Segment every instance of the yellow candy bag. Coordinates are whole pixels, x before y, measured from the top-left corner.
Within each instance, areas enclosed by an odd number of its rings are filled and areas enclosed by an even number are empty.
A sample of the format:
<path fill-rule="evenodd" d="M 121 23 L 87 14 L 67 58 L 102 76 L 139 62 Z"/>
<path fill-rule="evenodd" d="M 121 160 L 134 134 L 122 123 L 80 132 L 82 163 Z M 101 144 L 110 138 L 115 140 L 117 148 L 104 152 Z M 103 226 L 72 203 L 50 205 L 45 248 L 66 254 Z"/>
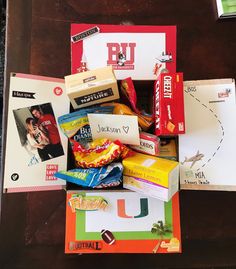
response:
<path fill-rule="evenodd" d="M 115 160 L 119 158 L 124 158 L 129 156 L 132 155 L 132 151 L 125 146 L 117 140 L 112 142 L 111 140 L 104 138 L 102 139 L 97 139 L 90 143 L 89 143 L 87 148 L 83 147 L 82 145 L 75 141 L 73 143 L 73 151 L 75 158 L 77 167 L 89 168 L 96 167 L 101 167 L 110 163 Z"/>

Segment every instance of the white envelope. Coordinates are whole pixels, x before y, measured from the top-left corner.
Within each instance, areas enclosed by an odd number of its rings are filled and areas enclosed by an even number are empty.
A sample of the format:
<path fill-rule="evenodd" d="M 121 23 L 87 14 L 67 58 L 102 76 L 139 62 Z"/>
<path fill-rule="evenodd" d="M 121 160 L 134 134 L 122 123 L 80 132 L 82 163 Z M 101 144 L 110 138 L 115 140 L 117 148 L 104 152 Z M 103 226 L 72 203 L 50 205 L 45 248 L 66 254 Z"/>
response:
<path fill-rule="evenodd" d="M 93 139 L 102 138 L 108 138 L 112 140 L 120 140 L 122 143 L 127 144 L 136 145 L 140 145 L 138 122 L 137 116 L 119 115 L 96 114 L 88 114 L 88 117 L 92 135 Z"/>

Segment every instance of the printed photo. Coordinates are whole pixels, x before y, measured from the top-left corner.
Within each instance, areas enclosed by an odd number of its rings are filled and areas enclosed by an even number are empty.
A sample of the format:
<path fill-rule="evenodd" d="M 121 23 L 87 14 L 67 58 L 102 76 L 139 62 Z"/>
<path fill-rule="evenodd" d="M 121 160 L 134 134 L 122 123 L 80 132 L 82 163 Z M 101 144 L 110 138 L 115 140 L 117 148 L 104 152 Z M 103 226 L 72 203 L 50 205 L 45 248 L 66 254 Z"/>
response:
<path fill-rule="evenodd" d="M 54 158 L 64 155 L 63 147 L 62 146 L 59 133 L 58 128 L 53 110 L 51 103 L 43 103 L 45 104 L 36 105 L 29 107 L 13 110 L 13 112 L 21 144 L 25 149 L 29 155 L 29 162 L 28 166 L 43 162 L 48 160 Z"/>

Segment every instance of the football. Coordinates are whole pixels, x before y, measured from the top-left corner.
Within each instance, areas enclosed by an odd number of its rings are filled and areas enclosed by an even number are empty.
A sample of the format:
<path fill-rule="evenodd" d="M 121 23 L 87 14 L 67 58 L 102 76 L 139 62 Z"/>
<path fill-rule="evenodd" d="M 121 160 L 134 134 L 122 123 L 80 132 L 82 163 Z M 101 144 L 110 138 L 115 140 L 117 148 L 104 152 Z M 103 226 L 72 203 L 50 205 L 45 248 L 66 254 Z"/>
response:
<path fill-rule="evenodd" d="M 114 236 L 110 231 L 106 230 L 103 229 L 101 232 L 101 236 L 103 240 L 105 243 L 110 245 L 114 244 L 115 240 Z"/>

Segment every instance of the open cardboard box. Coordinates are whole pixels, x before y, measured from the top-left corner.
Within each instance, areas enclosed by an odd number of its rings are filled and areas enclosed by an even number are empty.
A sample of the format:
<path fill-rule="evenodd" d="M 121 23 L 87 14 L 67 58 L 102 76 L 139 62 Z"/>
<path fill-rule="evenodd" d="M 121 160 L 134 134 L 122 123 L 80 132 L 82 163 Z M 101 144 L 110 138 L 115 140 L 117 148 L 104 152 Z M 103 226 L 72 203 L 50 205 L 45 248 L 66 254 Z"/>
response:
<path fill-rule="evenodd" d="M 113 190 L 84 190 L 68 183 L 67 188 L 66 227 L 66 236 L 65 249 L 66 253 L 162 253 L 181 252 L 181 247 L 179 209 L 179 197 L 177 192 L 172 199 L 166 203 L 162 201 L 120 188 Z M 155 77 L 153 73 L 153 67 L 166 68 L 171 72 L 175 72 L 176 64 L 176 28 L 172 26 L 128 26 L 71 24 L 71 36 L 87 37 L 78 41 L 74 37 L 71 44 L 72 70 L 72 75 L 85 66 L 84 58 L 86 58 L 86 68 L 92 70 L 108 65 L 112 66 L 119 84 L 122 79 L 132 77 L 137 94 L 138 108 L 152 114 L 153 98 L 153 89 Z M 82 191 L 83 197 L 92 196 L 102 196 L 108 203 L 107 211 L 84 211 L 78 210 L 73 214 L 70 205 L 70 200 L 79 196 Z M 125 55 L 126 61 L 124 65 L 118 63 L 120 53 Z M 155 233 L 157 226 L 163 231 L 163 235 Z M 176 158 L 176 149 L 170 158 Z M 150 130 L 153 134 L 155 130 Z M 166 155 L 166 145 L 164 149 Z M 96 43 L 96 49 L 93 48 Z"/>
<path fill-rule="evenodd" d="M 65 249 L 66 253 L 150 253 L 155 252 L 162 253 L 181 252 L 180 236 L 178 198 L 178 193 L 168 202 L 164 202 L 160 200 L 125 189 L 120 186 L 107 189 L 95 189 L 83 188 L 71 183 L 67 183 L 66 224 L 66 236 Z M 137 91 L 138 99 L 143 101 L 138 103 L 138 107 L 144 109 L 151 114 L 152 106 L 148 105 L 152 102 L 152 93 L 153 81 L 134 81 L 135 87 Z M 106 210 L 85 211 L 77 210 L 72 213 L 71 201 L 77 199 L 90 200 L 94 197 L 102 197 L 108 204 Z M 161 153 L 162 157 L 174 160 L 177 160 L 176 137 L 162 139 Z M 170 225 L 171 229 L 160 239 L 157 234 L 151 232 L 152 225 L 158 221 L 166 225 Z M 73 153 L 70 148 L 69 155 L 68 168 L 74 169 Z M 143 91 L 143 88 L 152 90 Z M 164 247 L 160 247 L 161 242 Z M 117 84 L 120 85 L 120 80 Z"/>

